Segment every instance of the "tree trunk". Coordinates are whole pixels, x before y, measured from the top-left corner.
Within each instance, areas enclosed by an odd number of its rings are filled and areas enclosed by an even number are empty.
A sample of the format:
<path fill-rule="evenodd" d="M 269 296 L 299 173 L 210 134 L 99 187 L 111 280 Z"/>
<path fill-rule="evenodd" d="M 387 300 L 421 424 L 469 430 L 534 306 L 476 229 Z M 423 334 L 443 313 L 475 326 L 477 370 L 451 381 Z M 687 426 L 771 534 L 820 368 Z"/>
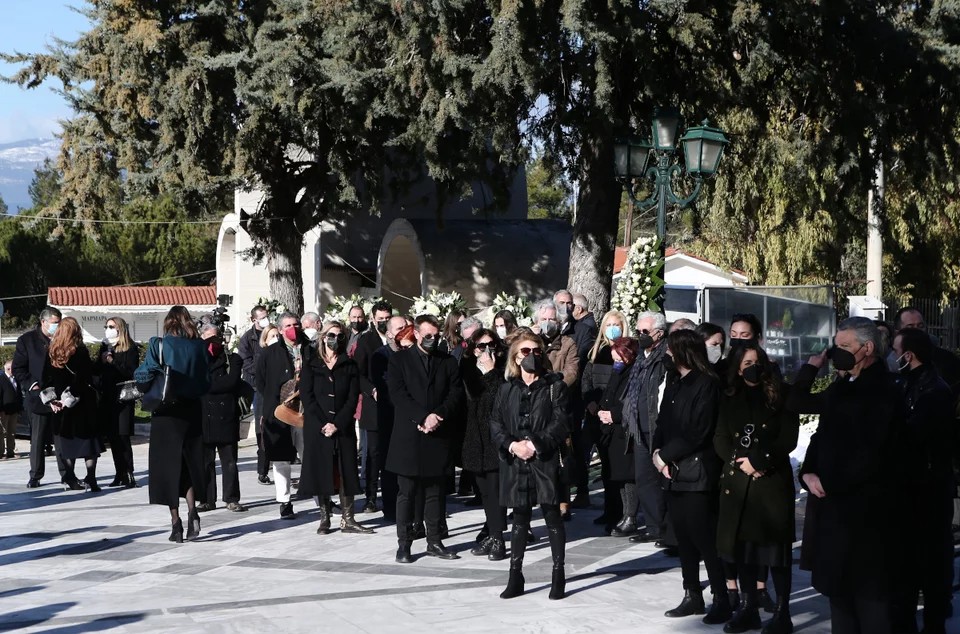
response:
<path fill-rule="evenodd" d="M 303 236 L 296 230 L 293 222 L 285 221 L 275 221 L 270 224 L 270 238 L 267 243 L 266 256 L 269 277 L 271 297 L 285 306 L 289 311 L 299 315 L 303 313 L 303 282 L 301 265 Z"/>
<path fill-rule="evenodd" d="M 584 145 L 582 153 L 582 177 L 578 207 L 573 229 L 570 257 L 568 288 L 574 292 L 580 292 L 587 297 L 594 312 L 599 315 L 608 309 L 611 294 L 614 252 L 619 226 L 619 209 L 621 186 L 614 177 L 612 140 L 609 135 L 602 135 L 592 143 Z"/>

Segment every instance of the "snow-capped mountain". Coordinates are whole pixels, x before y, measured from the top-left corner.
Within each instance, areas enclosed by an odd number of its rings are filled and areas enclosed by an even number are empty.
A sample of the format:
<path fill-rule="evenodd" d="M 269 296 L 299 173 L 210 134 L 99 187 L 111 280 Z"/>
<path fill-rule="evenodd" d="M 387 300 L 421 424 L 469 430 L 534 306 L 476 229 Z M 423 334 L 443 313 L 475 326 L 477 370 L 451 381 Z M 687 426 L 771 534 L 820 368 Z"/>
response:
<path fill-rule="evenodd" d="M 55 158 L 59 151 L 60 141 L 56 139 L 30 139 L 8 143 L 0 144 L 0 196 L 11 210 L 29 207 L 31 203 L 28 188 L 34 176 L 34 170 L 47 158 Z"/>

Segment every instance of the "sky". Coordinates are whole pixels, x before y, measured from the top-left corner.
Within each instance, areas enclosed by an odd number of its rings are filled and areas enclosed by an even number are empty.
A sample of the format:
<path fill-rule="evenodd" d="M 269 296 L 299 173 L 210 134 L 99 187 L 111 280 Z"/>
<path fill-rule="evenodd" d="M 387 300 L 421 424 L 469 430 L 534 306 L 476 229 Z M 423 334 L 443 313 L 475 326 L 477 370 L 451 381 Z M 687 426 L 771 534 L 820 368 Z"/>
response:
<path fill-rule="evenodd" d="M 6 53 L 17 52 L 31 53 L 44 51 L 47 45 L 52 44 L 55 37 L 70 41 L 89 28 L 89 23 L 84 16 L 74 11 L 70 7 L 85 7 L 84 0 L 2 0 L 3 17 L 0 21 L 0 50 Z M 31 90 L 25 90 L 15 85 L 0 82 L 0 144 L 32 138 L 49 138 L 60 129 L 57 120 L 69 117 L 71 112 L 64 99 L 52 90 L 57 87 L 57 82 L 49 82 Z M 10 76 L 18 67 L 0 62 L 0 76 Z"/>

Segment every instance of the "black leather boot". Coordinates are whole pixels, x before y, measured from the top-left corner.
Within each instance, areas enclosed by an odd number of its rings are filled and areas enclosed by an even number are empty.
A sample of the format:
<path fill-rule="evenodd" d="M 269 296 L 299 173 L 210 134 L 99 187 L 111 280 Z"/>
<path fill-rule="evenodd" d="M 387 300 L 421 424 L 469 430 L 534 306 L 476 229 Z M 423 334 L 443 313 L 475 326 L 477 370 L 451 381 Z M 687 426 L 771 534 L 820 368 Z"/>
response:
<path fill-rule="evenodd" d="M 721 593 L 713 595 L 713 602 L 710 609 L 702 620 L 703 623 L 713 625 L 723 624 L 730 620 L 733 614 L 733 607 L 730 603 L 729 598 L 728 591 L 724 590 Z"/>
<path fill-rule="evenodd" d="M 398 541 L 399 546 L 396 554 L 395 561 L 398 563 L 412 563 L 411 548 L 411 543 L 407 541 Z"/>
<path fill-rule="evenodd" d="M 324 535 L 329 533 L 331 528 L 330 505 L 328 496 L 320 496 L 319 502 L 319 524 L 317 530 L 317 534 Z"/>
<path fill-rule="evenodd" d="M 137 488 L 138 484 L 135 477 L 133 471 L 126 473 L 126 482 L 122 485 L 126 488 Z"/>
<path fill-rule="evenodd" d="M 728 634 L 738 634 L 756 629 L 760 629 L 761 625 L 758 603 L 758 594 L 756 589 L 746 590 L 742 593 L 743 599 L 729 620 L 724 627 L 723 631 Z"/>
<path fill-rule="evenodd" d="M 170 536 L 169 541 L 177 543 L 183 543 L 183 527 L 182 522 L 179 518 L 176 522 L 172 523 L 172 531 Z"/>
<path fill-rule="evenodd" d="M 776 613 L 777 608 L 777 604 L 776 604 L 766 588 L 766 587 L 758 590 L 758 608 L 770 614 Z"/>
<path fill-rule="evenodd" d="M 363 526 L 355 521 L 354 506 L 354 496 L 346 496 L 340 493 L 340 504 L 342 512 L 340 527 L 342 533 L 350 533 L 369 534 L 374 532 L 374 530 Z"/>
<path fill-rule="evenodd" d="M 560 526 L 548 528 L 548 537 L 551 549 L 553 565 L 551 589 L 548 598 L 552 600 L 557 600 L 565 598 L 565 573 L 564 569 L 565 561 L 565 548 L 566 538 L 564 525 L 560 523 Z"/>
<path fill-rule="evenodd" d="M 762 630 L 762 634 L 792 634 L 793 630 L 793 625 L 790 614 L 789 597 L 781 597 L 777 596 L 777 609 L 773 618 L 765 624 Z"/>
<path fill-rule="evenodd" d="M 687 589 L 686 588 L 683 601 L 675 608 L 664 613 L 666 617 L 675 618 L 691 616 L 705 613 L 705 606 L 701 588 Z"/>
<path fill-rule="evenodd" d="M 518 525 L 515 523 L 513 527 L 511 538 L 511 553 L 509 575 L 507 587 L 499 596 L 503 599 L 513 598 L 523 594 L 525 581 L 522 571 L 522 565 L 526 547 L 527 527 Z"/>
<path fill-rule="evenodd" d="M 186 540 L 192 540 L 199 536 L 201 527 L 200 522 L 200 517 L 195 508 L 193 511 L 188 514 L 188 525 L 186 535 Z"/>
<path fill-rule="evenodd" d="M 628 537 L 634 534 L 637 530 L 637 526 L 636 521 L 633 517 L 625 516 L 621 523 L 614 528 L 611 533 L 611 536 L 616 537 Z"/>
<path fill-rule="evenodd" d="M 498 561 L 503 560 L 506 556 L 506 547 L 503 539 L 500 539 L 496 537 L 490 537 L 490 547 L 487 556 L 488 560 L 493 561 Z"/>

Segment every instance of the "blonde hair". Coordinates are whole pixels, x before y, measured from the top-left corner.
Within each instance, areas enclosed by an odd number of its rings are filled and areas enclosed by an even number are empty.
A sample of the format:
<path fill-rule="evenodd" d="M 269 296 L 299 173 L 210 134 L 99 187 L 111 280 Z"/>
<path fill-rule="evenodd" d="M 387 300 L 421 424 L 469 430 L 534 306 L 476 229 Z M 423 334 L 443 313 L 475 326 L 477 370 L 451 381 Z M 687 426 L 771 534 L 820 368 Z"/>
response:
<path fill-rule="evenodd" d="M 520 367 L 515 361 L 516 356 L 519 352 L 522 343 L 527 342 L 532 342 L 540 349 L 543 366 L 545 371 L 549 371 L 551 367 L 550 361 L 546 353 L 546 347 L 541 337 L 529 331 L 527 331 L 514 338 L 510 346 L 504 374 L 506 381 L 520 376 Z"/>
<path fill-rule="evenodd" d="M 119 317 L 110 317 L 105 321 L 110 322 L 114 322 L 118 335 L 118 339 L 114 349 L 118 352 L 125 352 L 133 347 L 133 343 L 130 337 L 128 324 L 125 320 Z"/>
<path fill-rule="evenodd" d="M 627 330 L 628 328 L 626 316 L 620 311 L 616 310 L 610 310 L 604 314 L 603 318 L 599 321 L 598 334 L 594 344 L 588 356 L 589 362 L 594 362 L 599 351 L 605 346 L 612 346 L 612 341 L 607 338 L 605 332 L 608 319 L 613 318 L 619 320 L 621 329 L 621 336 L 627 336 Z"/>
<path fill-rule="evenodd" d="M 331 320 L 323 323 L 321 330 L 318 334 L 317 339 L 314 345 L 322 357 L 326 353 L 327 349 L 325 344 L 323 341 L 326 334 L 333 328 L 338 328 L 342 336 L 345 330 L 344 324 L 337 320 Z M 321 344 L 323 344 L 322 349 Z"/>
<path fill-rule="evenodd" d="M 261 348 L 265 348 L 269 345 L 268 341 L 271 331 L 276 331 L 279 337 L 279 330 L 277 326 L 271 323 L 263 329 L 260 337 L 259 342 Z"/>

